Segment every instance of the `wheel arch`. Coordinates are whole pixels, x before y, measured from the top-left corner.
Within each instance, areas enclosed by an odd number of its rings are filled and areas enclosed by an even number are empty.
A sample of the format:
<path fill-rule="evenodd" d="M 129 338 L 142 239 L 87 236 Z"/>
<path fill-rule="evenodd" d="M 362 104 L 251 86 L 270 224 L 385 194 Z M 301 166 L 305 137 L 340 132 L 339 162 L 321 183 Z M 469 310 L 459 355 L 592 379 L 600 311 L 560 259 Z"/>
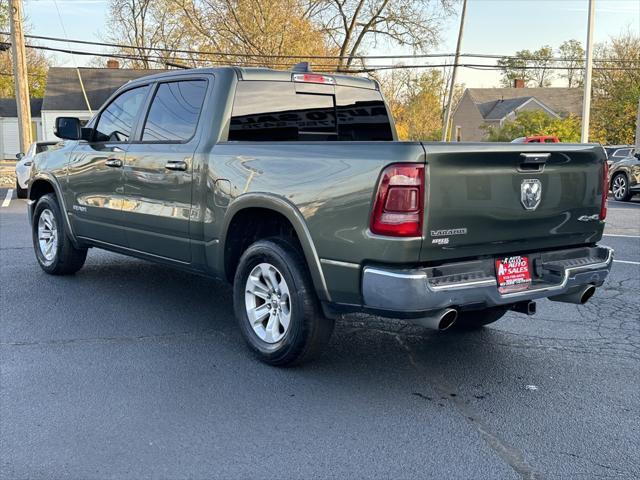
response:
<path fill-rule="evenodd" d="M 44 195 L 53 193 L 57 200 L 63 217 L 67 233 L 73 245 L 78 248 L 79 244 L 73 232 L 72 226 L 69 218 L 61 188 L 57 179 L 50 173 L 40 172 L 31 179 L 28 191 L 29 221 L 32 221 L 34 210 L 38 200 Z"/>
<path fill-rule="evenodd" d="M 228 256 L 230 235 L 232 235 L 234 222 L 250 211 L 256 212 L 261 211 L 270 212 L 287 221 L 293 230 L 303 252 L 318 297 L 323 301 L 331 301 L 326 284 L 319 257 L 304 218 L 295 205 L 283 198 L 275 195 L 264 193 L 248 193 L 237 198 L 231 203 L 225 215 L 221 238 L 220 253 L 220 268 L 228 279 L 231 273 L 230 268 L 235 268 L 236 265 L 230 265 Z"/>

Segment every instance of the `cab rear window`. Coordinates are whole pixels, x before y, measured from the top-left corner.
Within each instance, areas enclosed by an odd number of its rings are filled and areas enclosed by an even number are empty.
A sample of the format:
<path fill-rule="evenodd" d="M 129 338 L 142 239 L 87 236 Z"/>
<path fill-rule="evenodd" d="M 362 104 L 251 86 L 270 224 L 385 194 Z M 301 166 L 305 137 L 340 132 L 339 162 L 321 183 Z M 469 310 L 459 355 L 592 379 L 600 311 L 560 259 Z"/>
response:
<path fill-rule="evenodd" d="M 241 81 L 237 86 L 229 132 L 229 141 L 385 141 L 393 139 L 390 120 L 380 92 L 374 90 L 343 86 L 327 87 L 316 91 L 297 88 L 294 82 L 256 81 Z"/>

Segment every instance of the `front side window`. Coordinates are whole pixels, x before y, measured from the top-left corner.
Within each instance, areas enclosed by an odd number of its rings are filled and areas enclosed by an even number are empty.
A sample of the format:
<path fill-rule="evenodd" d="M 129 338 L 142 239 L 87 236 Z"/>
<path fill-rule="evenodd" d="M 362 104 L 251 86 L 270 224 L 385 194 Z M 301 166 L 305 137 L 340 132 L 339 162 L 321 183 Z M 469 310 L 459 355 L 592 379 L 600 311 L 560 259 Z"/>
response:
<path fill-rule="evenodd" d="M 121 94 L 113 101 L 109 105 L 101 114 L 96 126 L 95 131 L 94 140 L 100 142 L 127 142 L 129 139 L 135 125 L 135 121 L 146 96 L 149 86 L 144 86 L 129 90 Z"/>
<path fill-rule="evenodd" d="M 142 141 L 156 142 L 187 141 L 195 134 L 208 83 L 204 80 L 190 80 L 165 83 L 159 85 L 148 113 L 144 128 Z"/>

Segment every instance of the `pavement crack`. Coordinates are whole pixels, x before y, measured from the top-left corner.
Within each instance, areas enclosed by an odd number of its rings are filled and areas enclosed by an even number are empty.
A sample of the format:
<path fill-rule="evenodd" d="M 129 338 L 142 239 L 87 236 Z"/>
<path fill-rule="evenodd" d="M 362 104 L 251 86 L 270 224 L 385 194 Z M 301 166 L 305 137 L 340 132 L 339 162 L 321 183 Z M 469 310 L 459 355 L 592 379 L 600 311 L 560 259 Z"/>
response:
<path fill-rule="evenodd" d="M 526 480 L 536 480 L 542 478 L 541 474 L 534 469 L 525 459 L 523 453 L 508 445 L 494 432 L 491 429 L 461 398 L 450 394 L 452 389 L 441 383 L 436 381 L 432 378 L 427 377 L 427 380 L 430 385 L 439 395 L 443 399 L 447 398 L 475 429 L 490 448 L 522 478 Z M 398 343 L 407 353 L 410 364 L 421 373 L 421 369 L 417 362 L 413 353 L 409 346 L 404 342 L 400 336 L 396 334 L 394 336 Z M 425 399 L 429 397 L 418 392 L 412 394 Z"/>

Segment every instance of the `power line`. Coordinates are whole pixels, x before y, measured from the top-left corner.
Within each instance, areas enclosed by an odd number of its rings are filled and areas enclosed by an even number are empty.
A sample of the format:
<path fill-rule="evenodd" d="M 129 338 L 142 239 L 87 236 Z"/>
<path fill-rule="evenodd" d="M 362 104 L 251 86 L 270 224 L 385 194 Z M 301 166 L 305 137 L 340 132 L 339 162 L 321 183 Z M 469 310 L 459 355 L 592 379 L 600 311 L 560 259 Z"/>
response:
<path fill-rule="evenodd" d="M 156 55 L 149 55 L 95 52 L 75 50 L 28 44 L 26 48 L 64 53 L 74 55 L 103 57 L 108 58 L 116 58 L 126 60 L 148 61 L 176 68 L 192 68 L 186 65 L 178 63 L 178 61 L 195 62 L 199 64 L 212 64 L 216 66 L 231 65 L 224 60 L 204 59 L 187 59 L 183 58 L 169 59 Z M 457 67 L 494 71 L 501 71 L 505 69 L 497 65 L 492 65 L 472 63 L 454 63 L 422 64 L 396 64 L 368 65 L 364 67 L 339 67 L 334 64 L 317 64 L 313 66 L 318 72 L 345 73 L 368 73 L 385 70 L 400 69 Z M 594 67 L 594 70 L 617 71 L 636 71 L 638 67 Z M 240 61 L 240 66 L 264 67 L 266 63 L 255 61 Z M 544 66 L 549 70 L 582 70 L 582 67 L 553 66 Z M 269 62 L 268 67 L 290 67 L 291 63 L 279 63 Z M 517 68 L 523 70 L 530 70 L 542 68 L 540 66 L 530 65 L 524 65 Z"/>
<path fill-rule="evenodd" d="M 245 58 L 285 59 L 298 60 L 304 59 L 319 60 L 339 60 L 349 58 L 349 56 L 331 55 L 297 55 L 246 53 L 239 53 L 215 51 L 183 49 L 174 49 L 163 47 L 142 47 L 132 45 L 55 37 L 34 35 L 25 35 L 26 38 L 56 42 L 72 43 L 106 47 L 178 54 L 194 54 L 198 55 Z M 584 58 L 572 57 L 553 57 L 542 59 L 529 58 L 511 55 L 487 54 L 461 53 L 459 57 L 474 58 L 499 59 L 507 59 L 518 60 L 527 62 L 546 61 L 558 62 L 565 61 L 584 62 Z M 372 55 L 361 55 L 353 57 L 360 60 L 385 59 L 409 59 L 455 57 L 453 53 L 433 53 L 431 54 Z M 629 60 L 600 58 L 593 61 L 598 62 L 626 63 L 640 60 Z M 0 32 L 0 35 L 8 35 L 8 32 Z"/>

